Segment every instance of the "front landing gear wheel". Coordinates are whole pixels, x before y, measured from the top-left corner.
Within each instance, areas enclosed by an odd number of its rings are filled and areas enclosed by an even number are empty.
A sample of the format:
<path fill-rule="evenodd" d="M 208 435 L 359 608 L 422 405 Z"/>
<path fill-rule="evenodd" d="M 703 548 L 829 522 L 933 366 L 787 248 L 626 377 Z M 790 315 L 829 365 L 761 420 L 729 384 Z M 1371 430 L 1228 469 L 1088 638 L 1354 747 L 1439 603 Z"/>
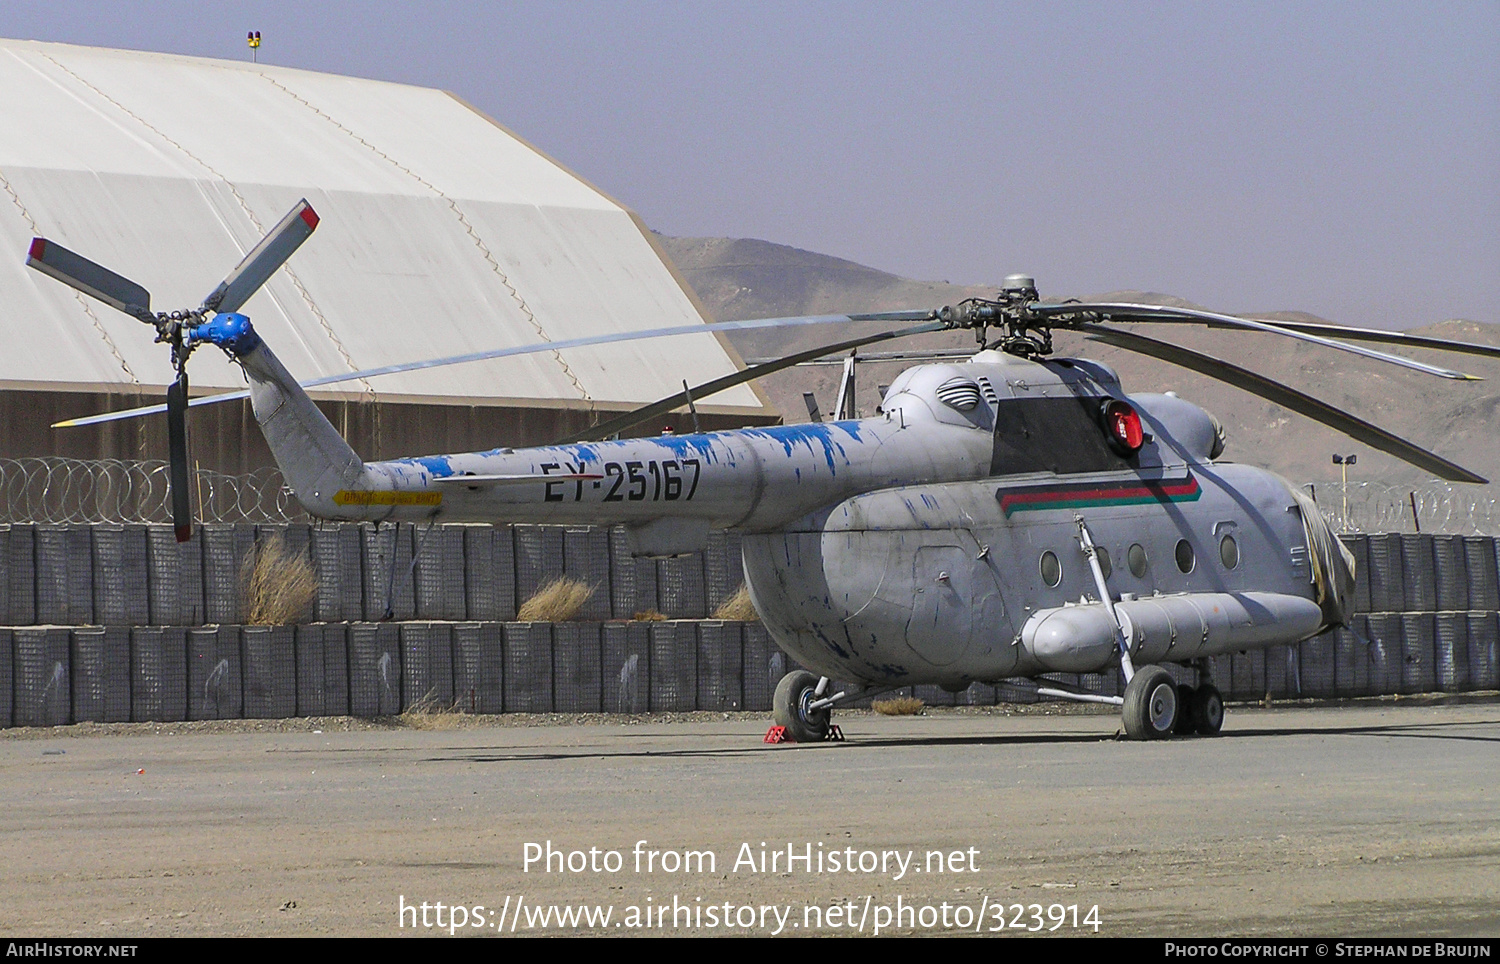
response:
<path fill-rule="evenodd" d="M 1206 736 L 1218 735 L 1224 722 L 1225 710 L 1222 695 L 1212 684 L 1206 684 L 1197 688 L 1187 709 L 1197 733 Z"/>
<path fill-rule="evenodd" d="M 807 710 L 808 705 L 816 700 L 815 691 L 820 678 L 807 671 L 795 671 L 784 676 L 777 686 L 773 701 L 774 716 L 776 724 L 785 728 L 785 733 L 797 743 L 813 743 L 823 741 L 827 735 L 830 723 L 830 711 L 827 707 L 814 711 Z"/>
<path fill-rule="evenodd" d="M 1146 666 L 1135 673 L 1126 689 L 1122 712 L 1124 728 L 1129 738 L 1137 740 L 1158 739 L 1172 735 L 1180 709 L 1177 686 L 1169 672 L 1160 666 Z"/>

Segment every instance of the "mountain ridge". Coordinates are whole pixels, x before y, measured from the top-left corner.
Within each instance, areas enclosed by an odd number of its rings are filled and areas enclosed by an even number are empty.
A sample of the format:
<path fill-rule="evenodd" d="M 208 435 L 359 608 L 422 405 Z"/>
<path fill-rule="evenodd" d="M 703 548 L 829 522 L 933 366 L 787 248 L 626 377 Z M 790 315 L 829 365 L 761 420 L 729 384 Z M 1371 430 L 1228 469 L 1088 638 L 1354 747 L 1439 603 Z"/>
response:
<path fill-rule="evenodd" d="M 1491 479 L 1500 478 L 1500 360 L 1452 353 L 1415 350 L 1410 355 L 1483 377 L 1486 381 L 1455 383 L 1273 334 L 1237 333 L 1186 325 L 1141 325 L 1142 333 L 1246 366 L 1352 413 Z M 998 287 L 910 279 L 841 258 L 756 239 L 657 237 L 715 320 L 930 308 L 975 297 L 992 297 Z M 1230 436 L 1226 458 L 1272 469 L 1299 482 L 1330 482 L 1340 478 L 1332 453 L 1361 455 L 1351 482 L 1368 480 L 1394 486 L 1412 486 L 1428 481 L 1421 471 L 1301 416 L 1213 380 L 1140 355 L 1092 342 L 1077 333 L 1057 332 L 1057 354 L 1094 358 L 1115 368 L 1128 392 L 1173 390 L 1219 416 Z M 761 387 L 788 422 L 807 420 L 801 393 L 812 390 L 826 412 L 838 391 L 839 365 L 798 367 L 761 380 Z M 744 357 L 770 357 L 871 331 L 868 324 L 733 333 L 730 340 Z M 1455 318 L 1411 329 L 1407 333 L 1500 346 L 1500 324 Z M 858 411 L 869 415 L 879 403 L 878 388 L 914 362 L 868 362 L 859 365 Z M 1118 290 L 1079 298 L 1091 301 L 1124 301 L 1218 310 L 1161 292 Z M 906 350 L 975 346 L 973 332 L 944 332 L 903 341 Z M 1289 308 L 1245 315 L 1265 319 L 1340 325 L 1338 321 Z M 1475 497 L 1495 497 L 1495 485 L 1480 490 L 1462 487 Z"/>

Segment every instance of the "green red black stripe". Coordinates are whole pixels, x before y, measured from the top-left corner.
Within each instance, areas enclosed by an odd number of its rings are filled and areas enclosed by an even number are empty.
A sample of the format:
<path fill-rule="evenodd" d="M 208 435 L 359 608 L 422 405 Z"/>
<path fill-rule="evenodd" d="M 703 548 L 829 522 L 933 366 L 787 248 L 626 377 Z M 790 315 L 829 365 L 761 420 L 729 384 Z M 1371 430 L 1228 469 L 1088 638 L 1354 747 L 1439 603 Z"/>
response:
<path fill-rule="evenodd" d="M 1126 483 L 1081 482 L 1060 484 L 1051 483 L 998 489 L 996 496 L 1007 519 L 1014 512 L 1195 501 L 1201 496 L 1201 489 L 1195 477 L 1189 472 L 1185 477 L 1177 479 L 1137 480 Z"/>

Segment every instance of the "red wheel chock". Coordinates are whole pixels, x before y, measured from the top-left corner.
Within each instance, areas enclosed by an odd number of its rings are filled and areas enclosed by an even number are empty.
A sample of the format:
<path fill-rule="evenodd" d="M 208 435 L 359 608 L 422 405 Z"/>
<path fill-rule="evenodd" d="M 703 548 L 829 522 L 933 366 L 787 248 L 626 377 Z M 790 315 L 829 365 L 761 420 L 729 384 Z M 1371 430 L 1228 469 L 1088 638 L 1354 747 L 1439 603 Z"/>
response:
<path fill-rule="evenodd" d="M 787 732 L 785 726 L 773 725 L 767 730 L 762 743 L 771 744 L 791 743 L 796 742 Z M 845 738 L 839 726 L 835 724 L 831 724 L 824 738 L 825 741 L 844 742 Z"/>

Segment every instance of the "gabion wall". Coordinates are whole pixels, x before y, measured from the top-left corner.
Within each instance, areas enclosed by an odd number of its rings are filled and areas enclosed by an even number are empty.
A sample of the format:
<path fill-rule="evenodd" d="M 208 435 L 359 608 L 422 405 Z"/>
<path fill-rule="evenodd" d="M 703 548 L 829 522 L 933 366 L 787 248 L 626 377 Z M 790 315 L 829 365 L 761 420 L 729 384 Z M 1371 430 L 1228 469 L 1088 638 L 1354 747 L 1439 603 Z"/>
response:
<path fill-rule="evenodd" d="M 566 575 L 595 589 L 579 618 L 605 620 L 653 610 L 670 618 L 705 619 L 737 591 L 743 582 L 738 535 L 714 531 L 705 552 L 660 561 L 632 559 L 621 528 L 463 525 L 243 524 L 200 525 L 189 542 L 178 544 L 167 525 L 0 525 L 0 626 L 54 625 L 192 626 L 243 622 L 243 568 L 258 542 L 280 534 L 289 550 L 310 558 L 319 584 L 312 619 L 319 622 L 379 621 L 389 609 L 394 620 L 501 621 L 515 619 L 518 606 L 548 582 Z"/>
<path fill-rule="evenodd" d="M 670 560 L 631 560 L 617 531 L 589 528 L 454 526 L 209 526 L 180 546 L 165 526 L 15 526 L 0 527 L 0 700 L 0 725 L 395 714 L 417 705 L 473 712 L 624 712 L 768 710 L 776 682 L 795 667 L 758 624 L 704 619 L 742 582 L 737 539 L 717 532 L 706 553 Z M 1500 595 L 1495 538 L 1390 534 L 1345 537 L 1360 567 L 1355 625 L 1298 644 L 1214 658 L 1215 680 L 1230 700 L 1496 690 Z M 240 626 L 239 568 L 254 544 L 275 532 L 314 561 L 320 582 L 314 622 L 293 627 Z M 515 623 L 516 604 L 557 575 L 572 575 L 598 588 L 579 622 Z M 906 690 L 934 705 L 1033 701 L 1033 685 L 975 685 L 958 694 L 927 685 Z M 1124 691 L 1117 672 L 1061 678 L 1104 692 Z M 628 621 L 645 609 L 667 614 L 667 621 Z M 396 620 L 374 623 L 389 598 Z M 411 553 L 426 539 L 415 567 Z"/>

